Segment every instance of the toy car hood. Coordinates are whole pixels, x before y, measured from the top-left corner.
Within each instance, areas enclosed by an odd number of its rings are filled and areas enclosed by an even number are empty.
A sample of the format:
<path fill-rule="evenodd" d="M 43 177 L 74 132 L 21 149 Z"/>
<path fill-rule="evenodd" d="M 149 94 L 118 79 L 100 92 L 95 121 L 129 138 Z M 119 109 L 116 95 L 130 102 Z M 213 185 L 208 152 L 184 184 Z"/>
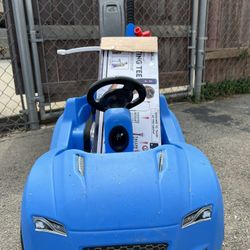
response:
<path fill-rule="evenodd" d="M 40 216 L 51 216 L 58 221 L 62 221 L 68 230 L 81 231 L 90 231 L 134 229 L 161 227 L 180 224 L 183 216 L 193 209 L 206 204 L 206 200 L 214 200 L 213 193 L 198 187 L 199 183 L 203 187 L 207 185 L 213 188 L 219 188 L 218 183 L 208 183 L 212 180 L 216 182 L 215 174 L 207 161 L 198 150 L 188 145 L 166 145 L 150 151 L 137 153 L 105 154 L 91 154 L 78 150 L 67 150 L 60 153 L 51 151 L 38 160 L 29 177 L 34 180 L 33 172 L 36 171 L 35 176 L 40 176 L 35 185 L 28 180 L 26 190 L 40 190 L 40 197 L 35 196 L 31 193 L 25 197 L 23 209 L 29 203 L 29 210 Z M 206 175 L 213 175 L 213 178 L 208 178 L 201 181 L 195 179 L 193 172 L 197 172 L 198 167 Z M 44 200 L 45 207 L 40 200 Z M 193 161 L 189 162 L 191 156 Z M 196 186 L 191 185 L 196 182 Z"/>

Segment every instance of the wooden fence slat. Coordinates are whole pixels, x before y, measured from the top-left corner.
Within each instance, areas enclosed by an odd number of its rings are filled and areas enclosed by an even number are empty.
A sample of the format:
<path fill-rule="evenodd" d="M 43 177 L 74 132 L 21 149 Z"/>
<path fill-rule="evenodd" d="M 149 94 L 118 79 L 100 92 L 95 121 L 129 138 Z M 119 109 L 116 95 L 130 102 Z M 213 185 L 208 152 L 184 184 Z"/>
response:
<path fill-rule="evenodd" d="M 93 25 L 95 13 L 94 12 L 94 2 L 96 1 L 90 0 L 73 0 L 73 10 L 74 24 L 77 25 Z"/>
<path fill-rule="evenodd" d="M 241 46 L 250 46 L 250 1 L 248 0 L 243 0 L 242 8 L 241 12 L 240 27 L 240 33 L 239 42 Z"/>
<path fill-rule="evenodd" d="M 209 9 L 208 28 L 208 35 L 207 48 L 217 48 L 218 46 L 218 45 L 220 34 L 219 30 L 220 32 L 221 7 L 221 0 L 211 0 L 210 2 Z"/>
<path fill-rule="evenodd" d="M 99 26 L 95 25 L 81 25 L 76 25 L 36 25 L 35 27 L 36 31 L 42 32 L 42 37 L 43 41 L 50 40 L 78 40 L 87 39 L 85 40 L 94 39 L 99 39 L 100 35 L 99 34 Z M 154 36 L 170 38 L 177 38 L 188 37 L 188 32 L 191 26 L 187 25 L 142 25 L 142 30 L 150 30 Z"/>
<path fill-rule="evenodd" d="M 51 25 L 53 24 L 52 11 L 53 6 L 51 1 L 45 0 L 32 0 L 32 4 L 34 7 L 34 11 L 35 23 L 40 23 L 40 25 Z"/>
<path fill-rule="evenodd" d="M 61 1 L 55 0 L 51 0 L 53 4 L 53 8 L 51 9 L 53 21 L 53 24 L 62 25 L 74 25 L 74 11 L 73 4 L 72 0 L 59 0 Z"/>
<path fill-rule="evenodd" d="M 223 59 L 230 58 L 238 57 L 239 58 L 243 57 L 250 56 L 250 49 L 249 47 L 245 47 L 243 48 L 233 48 L 215 49 L 211 50 L 207 49 L 206 51 L 205 60 Z"/>

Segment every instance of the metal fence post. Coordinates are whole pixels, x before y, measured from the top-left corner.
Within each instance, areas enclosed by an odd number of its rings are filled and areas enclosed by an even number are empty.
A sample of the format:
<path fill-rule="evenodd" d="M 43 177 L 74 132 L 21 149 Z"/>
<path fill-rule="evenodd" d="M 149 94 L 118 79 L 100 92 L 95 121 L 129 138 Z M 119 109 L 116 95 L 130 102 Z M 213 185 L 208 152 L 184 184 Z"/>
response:
<path fill-rule="evenodd" d="M 38 94 L 39 107 L 40 111 L 41 119 L 43 120 L 45 113 L 45 100 L 43 92 L 41 77 L 40 66 L 38 51 L 37 47 L 36 32 L 34 25 L 34 18 L 33 13 L 32 4 L 31 0 L 25 0 L 26 8 L 26 12 L 28 24 L 29 29 L 28 29 L 30 37 L 31 43 L 31 49 L 35 75 L 35 82 Z"/>
<path fill-rule="evenodd" d="M 199 7 L 198 31 L 197 48 L 196 68 L 195 89 L 194 93 L 195 95 L 195 101 L 199 101 L 201 97 L 201 88 L 203 81 L 203 74 L 205 55 L 205 40 L 207 39 L 206 35 L 207 27 L 207 18 L 208 0 L 200 0 Z"/>
<path fill-rule="evenodd" d="M 33 11 L 32 2 L 31 0 L 25 0 L 26 13 L 28 22 L 29 30 L 31 45 L 31 54 L 33 62 L 34 69 L 35 75 L 35 85 L 38 93 L 37 100 L 39 103 L 39 108 L 40 116 L 41 120 L 45 120 L 59 117 L 62 113 L 61 111 L 57 111 L 48 113 L 46 113 L 45 108 L 46 103 L 45 102 L 45 96 L 43 90 L 41 74 L 41 69 L 39 59 L 38 48 L 37 44 L 38 42 L 42 42 L 42 38 L 38 40 L 37 37 L 34 21 L 34 15 Z"/>
<path fill-rule="evenodd" d="M 29 123 L 31 129 L 39 129 L 39 122 L 37 110 L 36 105 L 35 95 L 34 82 L 32 67 L 29 48 L 28 38 L 25 19 L 25 14 L 24 10 L 23 1 L 17 0 L 12 0 L 14 20 L 16 31 L 18 46 L 20 56 L 22 75 L 23 73 L 24 87 L 27 104 Z"/>
<path fill-rule="evenodd" d="M 196 59 L 196 54 L 197 36 L 198 19 L 199 7 L 199 0 L 193 0 L 192 5 L 192 18 L 191 37 L 191 46 L 188 48 L 191 49 L 190 64 L 190 84 L 191 88 L 190 91 L 190 95 L 193 95 L 195 84 L 195 77 L 196 69 L 195 71 Z"/>

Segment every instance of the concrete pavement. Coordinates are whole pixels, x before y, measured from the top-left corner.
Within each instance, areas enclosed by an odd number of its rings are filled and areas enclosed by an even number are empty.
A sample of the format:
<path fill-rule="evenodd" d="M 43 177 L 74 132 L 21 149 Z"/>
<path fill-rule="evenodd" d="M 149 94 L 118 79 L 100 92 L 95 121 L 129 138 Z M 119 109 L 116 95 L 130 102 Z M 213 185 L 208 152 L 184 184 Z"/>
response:
<path fill-rule="evenodd" d="M 243 95 L 201 104 L 181 103 L 177 103 L 170 105 L 180 121 L 182 127 L 188 142 L 195 145 L 207 154 L 215 168 L 222 184 L 225 207 L 225 244 L 224 249 L 233 250 L 246 250 L 250 249 L 250 219 L 249 215 L 250 199 L 250 95 Z M 48 150 L 52 127 L 33 132 L 19 133 L 1 139 L 0 144 L 0 250 L 20 250 L 19 237 L 20 209 L 21 197 L 26 177 L 35 159 Z"/>

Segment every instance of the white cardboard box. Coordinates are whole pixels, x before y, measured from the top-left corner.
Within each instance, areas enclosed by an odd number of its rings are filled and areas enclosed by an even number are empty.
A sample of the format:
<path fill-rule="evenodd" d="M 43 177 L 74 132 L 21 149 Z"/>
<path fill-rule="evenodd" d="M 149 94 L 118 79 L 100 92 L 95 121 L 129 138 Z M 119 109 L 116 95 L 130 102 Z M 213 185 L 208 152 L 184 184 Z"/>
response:
<path fill-rule="evenodd" d="M 149 45 L 149 38 L 141 38 L 140 42 L 144 41 L 142 48 L 137 43 L 136 51 L 129 51 L 129 44 L 134 45 L 134 38 L 126 38 L 126 51 L 108 50 L 103 50 L 102 55 L 100 78 L 123 76 L 135 78 L 145 86 L 147 91 L 147 96 L 144 102 L 130 110 L 131 111 L 131 115 L 133 127 L 134 145 L 134 151 L 145 151 L 158 146 L 161 144 L 160 108 L 159 99 L 159 80 L 158 59 L 158 55 L 155 40 L 151 48 L 152 52 L 144 52 L 145 48 L 145 43 Z M 104 152 L 104 148 L 105 143 L 103 140 L 102 132 L 103 116 L 103 112 L 100 116 L 99 125 L 99 140 L 97 146 L 97 152 Z M 97 99 L 101 97 L 110 87 L 110 85 L 99 90 L 97 94 Z M 123 50 L 123 49 L 118 40 L 119 50 Z M 115 49 L 111 45 L 110 48 Z M 150 50 L 147 46 L 147 51 Z"/>

